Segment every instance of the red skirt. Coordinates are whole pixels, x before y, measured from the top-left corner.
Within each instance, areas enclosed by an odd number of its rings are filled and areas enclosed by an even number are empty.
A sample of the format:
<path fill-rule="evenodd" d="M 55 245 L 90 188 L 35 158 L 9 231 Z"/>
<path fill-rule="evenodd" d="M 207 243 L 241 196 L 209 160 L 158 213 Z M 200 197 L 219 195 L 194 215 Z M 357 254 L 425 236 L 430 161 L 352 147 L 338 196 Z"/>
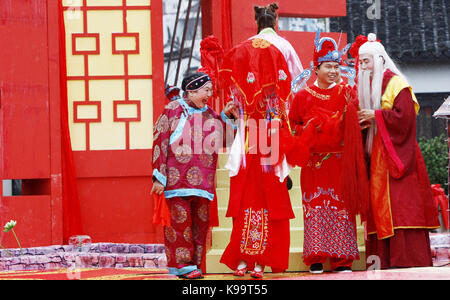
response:
<path fill-rule="evenodd" d="M 356 233 L 356 226 L 354 218 L 350 217 L 345 207 L 344 200 L 341 195 L 339 174 L 342 167 L 342 157 L 340 153 L 324 154 L 314 154 L 308 166 L 302 167 L 301 176 L 302 198 L 304 217 L 304 251 L 303 258 L 306 265 L 310 265 L 317 262 L 323 262 L 325 258 L 329 258 L 333 261 L 345 261 L 344 265 L 351 265 L 353 260 L 358 260 L 359 256 Z"/>
<path fill-rule="evenodd" d="M 247 168 L 241 171 L 235 176 L 230 179 L 230 199 L 228 215 L 233 217 L 233 227 L 230 241 L 222 256 L 220 261 L 228 266 L 232 271 L 236 269 L 241 260 L 246 261 L 248 268 L 252 269 L 255 263 L 271 267 L 273 272 L 281 272 L 288 269 L 290 241 L 290 228 L 289 219 L 294 217 L 287 188 L 286 180 L 282 182 L 271 172 L 264 171 L 257 156 L 253 157 L 247 156 Z"/>

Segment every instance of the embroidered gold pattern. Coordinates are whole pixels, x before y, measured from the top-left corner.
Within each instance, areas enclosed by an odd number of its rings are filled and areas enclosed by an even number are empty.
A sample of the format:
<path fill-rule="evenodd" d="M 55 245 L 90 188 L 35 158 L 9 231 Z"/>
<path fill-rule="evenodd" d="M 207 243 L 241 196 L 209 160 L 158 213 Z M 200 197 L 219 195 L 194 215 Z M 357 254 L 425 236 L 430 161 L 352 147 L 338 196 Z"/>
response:
<path fill-rule="evenodd" d="M 305 90 L 311 94 L 313 96 L 322 100 L 330 100 L 330 95 L 325 95 L 318 93 L 310 88 L 308 87 L 306 87 Z"/>
<path fill-rule="evenodd" d="M 268 48 L 271 44 L 271 43 L 264 39 L 256 38 L 252 40 L 252 45 L 254 48 L 258 48 L 263 49 Z"/>
<path fill-rule="evenodd" d="M 193 156 L 192 150 L 190 146 L 186 144 L 184 144 L 179 146 L 175 149 L 174 154 L 176 159 L 179 163 L 184 164 L 188 163 L 192 158 Z"/>
<path fill-rule="evenodd" d="M 167 186 L 174 186 L 179 181 L 180 177 L 180 173 L 177 168 L 173 167 L 170 167 L 168 171 L 167 182 Z"/>
<path fill-rule="evenodd" d="M 187 172 L 186 178 L 189 183 L 190 184 L 195 186 L 200 185 L 203 181 L 203 176 L 201 171 L 199 167 L 195 166 L 192 166 Z"/>
<path fill-rule="evenodd" d="M 188 227 L 184 230 L 183 235 L 183 236 L 186 242 L 191 243 L 192 241 L 192 234 L 191 227 Z"/>
<path fill-rule="evenodd" d="M 179 224 L 184 223 L 187 219 L 187 214 L 186 210 L 180 205 L 176 204 L 172 206 L 171 211 L 172 219 L 175 223 Z"/>
<path fill-rule="evenodd" d="M 244 253 L 250 255 L 255 255 L 262 254 L 265 250 L 267 245 L 268 235 L 268 211 L 265 209 L 254 210 L 251 208 L 249 208 L 244 211 L 244 224 L 242 232 L 242 238 L 240 248 L 241 253 Z"/>
<path fill-rule="evenodd" d="M 190 261 L 191 259 L 191 254 L 188 248 L 184 247 L 180 247 L 176 249 L 175 253 L 175 257 L 176 263 L 185 263 Z"/>
<path fill-rule="evenodd" d="M 164 228 L 165 239 L 166 238 L 168 242 L 173 243 L 177 240 L 176 231 L 171 227 L 167 227 L 166 225 Z"/>
<path fill-rule="evenodd" d="M 198 211 L 198 216 L 203 222 L 207 222 L 209 219 L 209 205 L 207 204 L 205 204 L 201 206 Z"/>

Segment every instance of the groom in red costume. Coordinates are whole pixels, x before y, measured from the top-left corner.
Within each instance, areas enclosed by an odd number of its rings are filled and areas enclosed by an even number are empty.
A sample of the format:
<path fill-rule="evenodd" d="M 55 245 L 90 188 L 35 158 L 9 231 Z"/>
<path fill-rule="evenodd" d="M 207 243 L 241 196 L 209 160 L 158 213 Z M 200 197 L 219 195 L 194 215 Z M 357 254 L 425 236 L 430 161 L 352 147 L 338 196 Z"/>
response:
<path fill-rule="evenodd" d="M 301 90 L 295 95 L 289 115 L 290 124 L 296 135 L 302 134 L 305 125 L 314 124 L 317 131 L 316 140 L 312 148 L 308 163 L 302 169 L 301 175 L 302 199 L 304 214 L 304 251 L 303 258 L 306 265 L 310 266 L 310 273 L 323 273 L 323 262 L 330 258 L 331 269 L 336 272 L 351 272 L 352 262 L 359 259 L 359 255 L 356 235 L 355 214 L 363 214 L 365 205 L 368 201 L 368 185 L 363 153 L 362 140 L 357 117 L 358 102 L 355 94 L 349 85 L 342 83 L 336 84 L 340 75 L 340 68 L 343 52 L 338 50 L 336 42 L 330 38 L 320 38 L 318 33 L 315 40 L 314 69 L 317 75 L 317 82 Z"/>
<path fill-rule="evenodd" d="M 421 152 L 416 139 L 416 116 L 419 110 L 419 104 L 408 82 L 385 51 L 383 46 L 372 32 L 368 37 L 359 36 L 355 44 L 360 45 L 359 56 L 358 92 L 361 109 L 359 116 L 363 128 L 367 128 L 366 143 L 366 151 L 370 159 L 370 188 L 371 203 L 367 222 L 368 240 L 366 244 L 367 256 L 376 255 L 380 258 L 381 268 L 431 266 L 432 262 L 429 235 L 428 230 L 439 227 L 438 213 L 433 201 L 433 197 L 427 172 Z"/>

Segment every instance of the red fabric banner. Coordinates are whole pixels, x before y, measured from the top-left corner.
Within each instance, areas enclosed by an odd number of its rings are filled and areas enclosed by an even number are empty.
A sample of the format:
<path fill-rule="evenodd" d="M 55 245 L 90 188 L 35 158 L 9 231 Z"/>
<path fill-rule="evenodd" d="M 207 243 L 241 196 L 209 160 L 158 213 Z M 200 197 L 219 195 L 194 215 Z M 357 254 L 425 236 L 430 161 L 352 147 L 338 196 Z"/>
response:
<path fill-rule="evenodd" d="M 231 18 L 231 7 L 230 0 L 222 0 L 221 4 L 222 8 L 221 12 L 222 14 L 222 45 L 224 50 L 226 51 L 232 48 L 232 39 Z"/>
<path fill-rule="evenodd" d="M 62 182 L 63 222 L 63 240 L 66 244 L 70 236 L 78 234 L 82 234 L 81 213 L 80 205 L 78 195 L 75 170 L 68 121 L 68 106 L 67 83 L 66 55 L 65 30 L 62 1 L 59 1 L 59 49 L 60 71 L 60 93 L 61 125 L 62 143 L 61 147 L 62 157 Z"/>

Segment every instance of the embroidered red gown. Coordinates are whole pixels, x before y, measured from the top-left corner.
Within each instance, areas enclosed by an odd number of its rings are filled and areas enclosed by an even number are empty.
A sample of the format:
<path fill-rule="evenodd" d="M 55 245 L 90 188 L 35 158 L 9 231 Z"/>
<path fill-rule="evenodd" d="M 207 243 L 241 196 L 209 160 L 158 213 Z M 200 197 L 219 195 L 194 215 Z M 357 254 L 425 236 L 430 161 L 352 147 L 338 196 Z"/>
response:
<path fill-rule="evenodd" d="M 238 154 L 237 167 L 229 167 L 235 171 L 230 178 L 230 196 L 227 217 L 233 217 L 233 227 L 230 241 L 222 256 L 220 261 L 228 266 L 232 271 L 236 269 L 241 260 L 245 260 L 250 271 L 256 263 L 271 267 L 274 273 L 288 269 L 290 239 L 289 220 L 295 217 L 291 205 L 286 182 L 286 177 L 275 173 L 273 165 L 263 165 L 261 159 L 264 155 L 259 149 L 261 138 L 268 138 L 268 127 L 271 121 L 275 120 L 280 121 L 284 130 L 289 130 L 286 110 L 286 104 L 290 96 L 291 73 L 284 54 L 271 41 L 275 40 L 275 36 L 266 39 L 264 35 L 257 36 L 241 43 L 229 51 L 226 55 L 220 71 L 224 89 L 228 97 L 232 96 L 241 106 L 241 126 L 238 130 L 237 139 L 242 138 L 242 152 Z M 252 145 L 252 132 L 262 133 Z"/>
<path fill-rule="evenodd" d="M 327 258 L 331 258 L 331 265 L 332 269 L 342 266 L 351 267 L 353 260 L 359 259 L 359 255 L 356 234 L 355 218 L 349 212 L 343 194 L 342 181 L 342 170 L 350 167 L 344 165 L 343 155 L 344 151 L 344 114 L 350 102 L 355 100 L 354 94 L 351 94 L 351 88 L 347 85 L 338 85 L 329 89 L 321 89 L 313 84 L 298 92 L 295 97 L 289 115 L 290 123 L 296 135 L 301 133 L 305 124 L 314 118 L 319 127 L 315 144 L 311 150 L 311 155 L 307 165 L 302 168 L 301 175 L 302 200 L 304 215 L 304 235 L 303 256 L 305 264 L 324 263 Z M 359 126 L 354 119 L 353 126 Z"/>

